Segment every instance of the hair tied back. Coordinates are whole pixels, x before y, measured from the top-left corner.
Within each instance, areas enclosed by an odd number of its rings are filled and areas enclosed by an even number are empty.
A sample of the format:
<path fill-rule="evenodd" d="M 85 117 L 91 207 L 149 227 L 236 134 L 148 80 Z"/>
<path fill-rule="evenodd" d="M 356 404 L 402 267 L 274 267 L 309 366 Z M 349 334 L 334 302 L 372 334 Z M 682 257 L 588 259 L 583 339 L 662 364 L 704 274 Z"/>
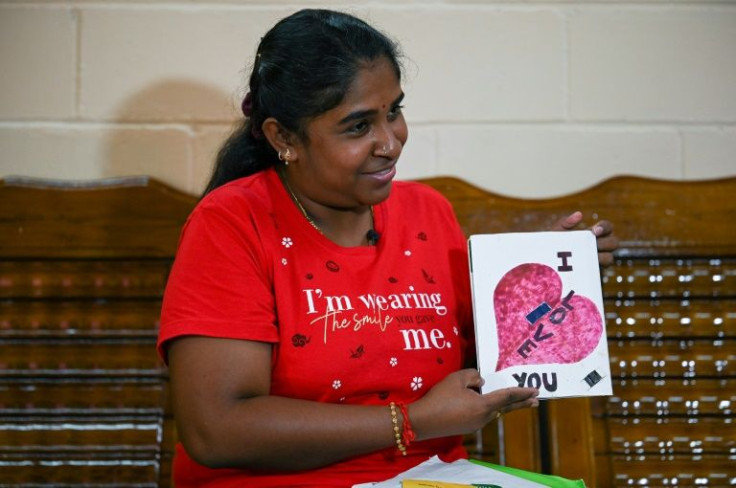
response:
<path fill-rule="evenodd" d="M 241 104 L 241 109 L 245 117 L 249 118 L 252 116 L 253 106 L 252 95 L 249 90 L 245 96 Z"/>

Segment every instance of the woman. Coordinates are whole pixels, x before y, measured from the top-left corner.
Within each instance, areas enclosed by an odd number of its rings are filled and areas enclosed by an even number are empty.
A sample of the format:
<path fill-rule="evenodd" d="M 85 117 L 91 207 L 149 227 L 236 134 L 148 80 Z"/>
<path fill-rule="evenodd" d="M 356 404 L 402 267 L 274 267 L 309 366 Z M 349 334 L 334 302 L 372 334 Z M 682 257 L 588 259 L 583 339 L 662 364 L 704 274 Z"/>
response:
<path fill-rule="evenodd" d="M 460 436 L 478 430 L 502 413 L 538 405 L 536 389 L 510 388 L 481 396 L 476 390 L 483 382 L 475 369 L 462 369 L 472 323 L 465 239 L 447 201 L 431 189 L 414 183 L 394 182 L 395 166 L 408 135 L 402 111 L 401 71 L 395 44 L 364 22 L 343 13 L 306 9 L 280 21 L 261 39 L 243 106 L 245 122 L 223 147 L 206 194 L 187 222 L 165 294 L 158 349 L 169 363 L 179 438 L 174 474 L 177 486 L 344 486 L 388 478 L 437 454 L 448 462 L 465 456 Z M 615 246 L 607 221 L 596 226 L 604 247 Z M 560 225 L 572 228 L 581 218 L 578 212 Z"/>

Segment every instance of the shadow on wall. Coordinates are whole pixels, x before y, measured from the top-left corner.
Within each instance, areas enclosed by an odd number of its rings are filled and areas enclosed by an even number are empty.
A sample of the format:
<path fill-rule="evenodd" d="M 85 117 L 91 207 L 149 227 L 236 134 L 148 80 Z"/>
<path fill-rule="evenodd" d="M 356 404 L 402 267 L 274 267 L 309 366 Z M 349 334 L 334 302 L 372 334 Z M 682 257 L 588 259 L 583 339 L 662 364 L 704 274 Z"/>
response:
<path fill-rule="evenodd" d="M 190 194 L 200 193 L 209 177 L 217 150 L 232 129 L 238 116 L 239 101 L 216 87 L 185 80 L 167 80 L 152 85 L 138 92 L 123 102 L 115 113 L 113 120 L 115 127 L 108 132 L 102 146 L 100 174 L 110 177 L 137 175 L 149 175 Z"/>

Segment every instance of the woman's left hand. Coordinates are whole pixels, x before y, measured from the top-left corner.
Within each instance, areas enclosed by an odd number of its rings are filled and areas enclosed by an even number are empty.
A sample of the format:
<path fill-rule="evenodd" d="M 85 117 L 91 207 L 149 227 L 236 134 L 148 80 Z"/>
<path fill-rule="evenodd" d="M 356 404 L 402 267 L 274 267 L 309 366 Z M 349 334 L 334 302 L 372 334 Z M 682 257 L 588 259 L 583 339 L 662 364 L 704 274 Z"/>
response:
<path fill-rule="evenodd" d="M 592 226 L 591 230 L 596 237 L 598 253 L 598 258 L 600 266 L 608 266 L 613 263 L 613 253 L 618 247 L 619 242 L 617 237 L 613 232 L 613 225 L 610 221 L 602 220 Z M 576 211 L 554 224 L 551 230 L 557 231 L 574 229 L 582 220 L 583 216 L 582 212 Z"/>

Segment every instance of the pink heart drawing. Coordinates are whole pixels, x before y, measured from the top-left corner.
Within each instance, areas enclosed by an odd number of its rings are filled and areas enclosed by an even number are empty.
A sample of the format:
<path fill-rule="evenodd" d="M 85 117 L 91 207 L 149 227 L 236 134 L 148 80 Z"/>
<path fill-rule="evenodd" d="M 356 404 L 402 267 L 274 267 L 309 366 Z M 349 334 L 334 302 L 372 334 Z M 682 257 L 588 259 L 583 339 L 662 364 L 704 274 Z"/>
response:
<path fill-rule="evenodd" d="M 577 362 L 588 356 L 597 346 L 603 331 L 603 322 L 601 314 L 594 302 L 584 296 L 578 295 L 572 290 L 562 297 L 562 279 L 552 267 L 538 263 L 524 263 L 508 271 L 499 282 L 494 291 L 494 304 L 499 345 L 499 355 L 496 372 L 514 365 L 531 364 L 568 364 Z"/>

